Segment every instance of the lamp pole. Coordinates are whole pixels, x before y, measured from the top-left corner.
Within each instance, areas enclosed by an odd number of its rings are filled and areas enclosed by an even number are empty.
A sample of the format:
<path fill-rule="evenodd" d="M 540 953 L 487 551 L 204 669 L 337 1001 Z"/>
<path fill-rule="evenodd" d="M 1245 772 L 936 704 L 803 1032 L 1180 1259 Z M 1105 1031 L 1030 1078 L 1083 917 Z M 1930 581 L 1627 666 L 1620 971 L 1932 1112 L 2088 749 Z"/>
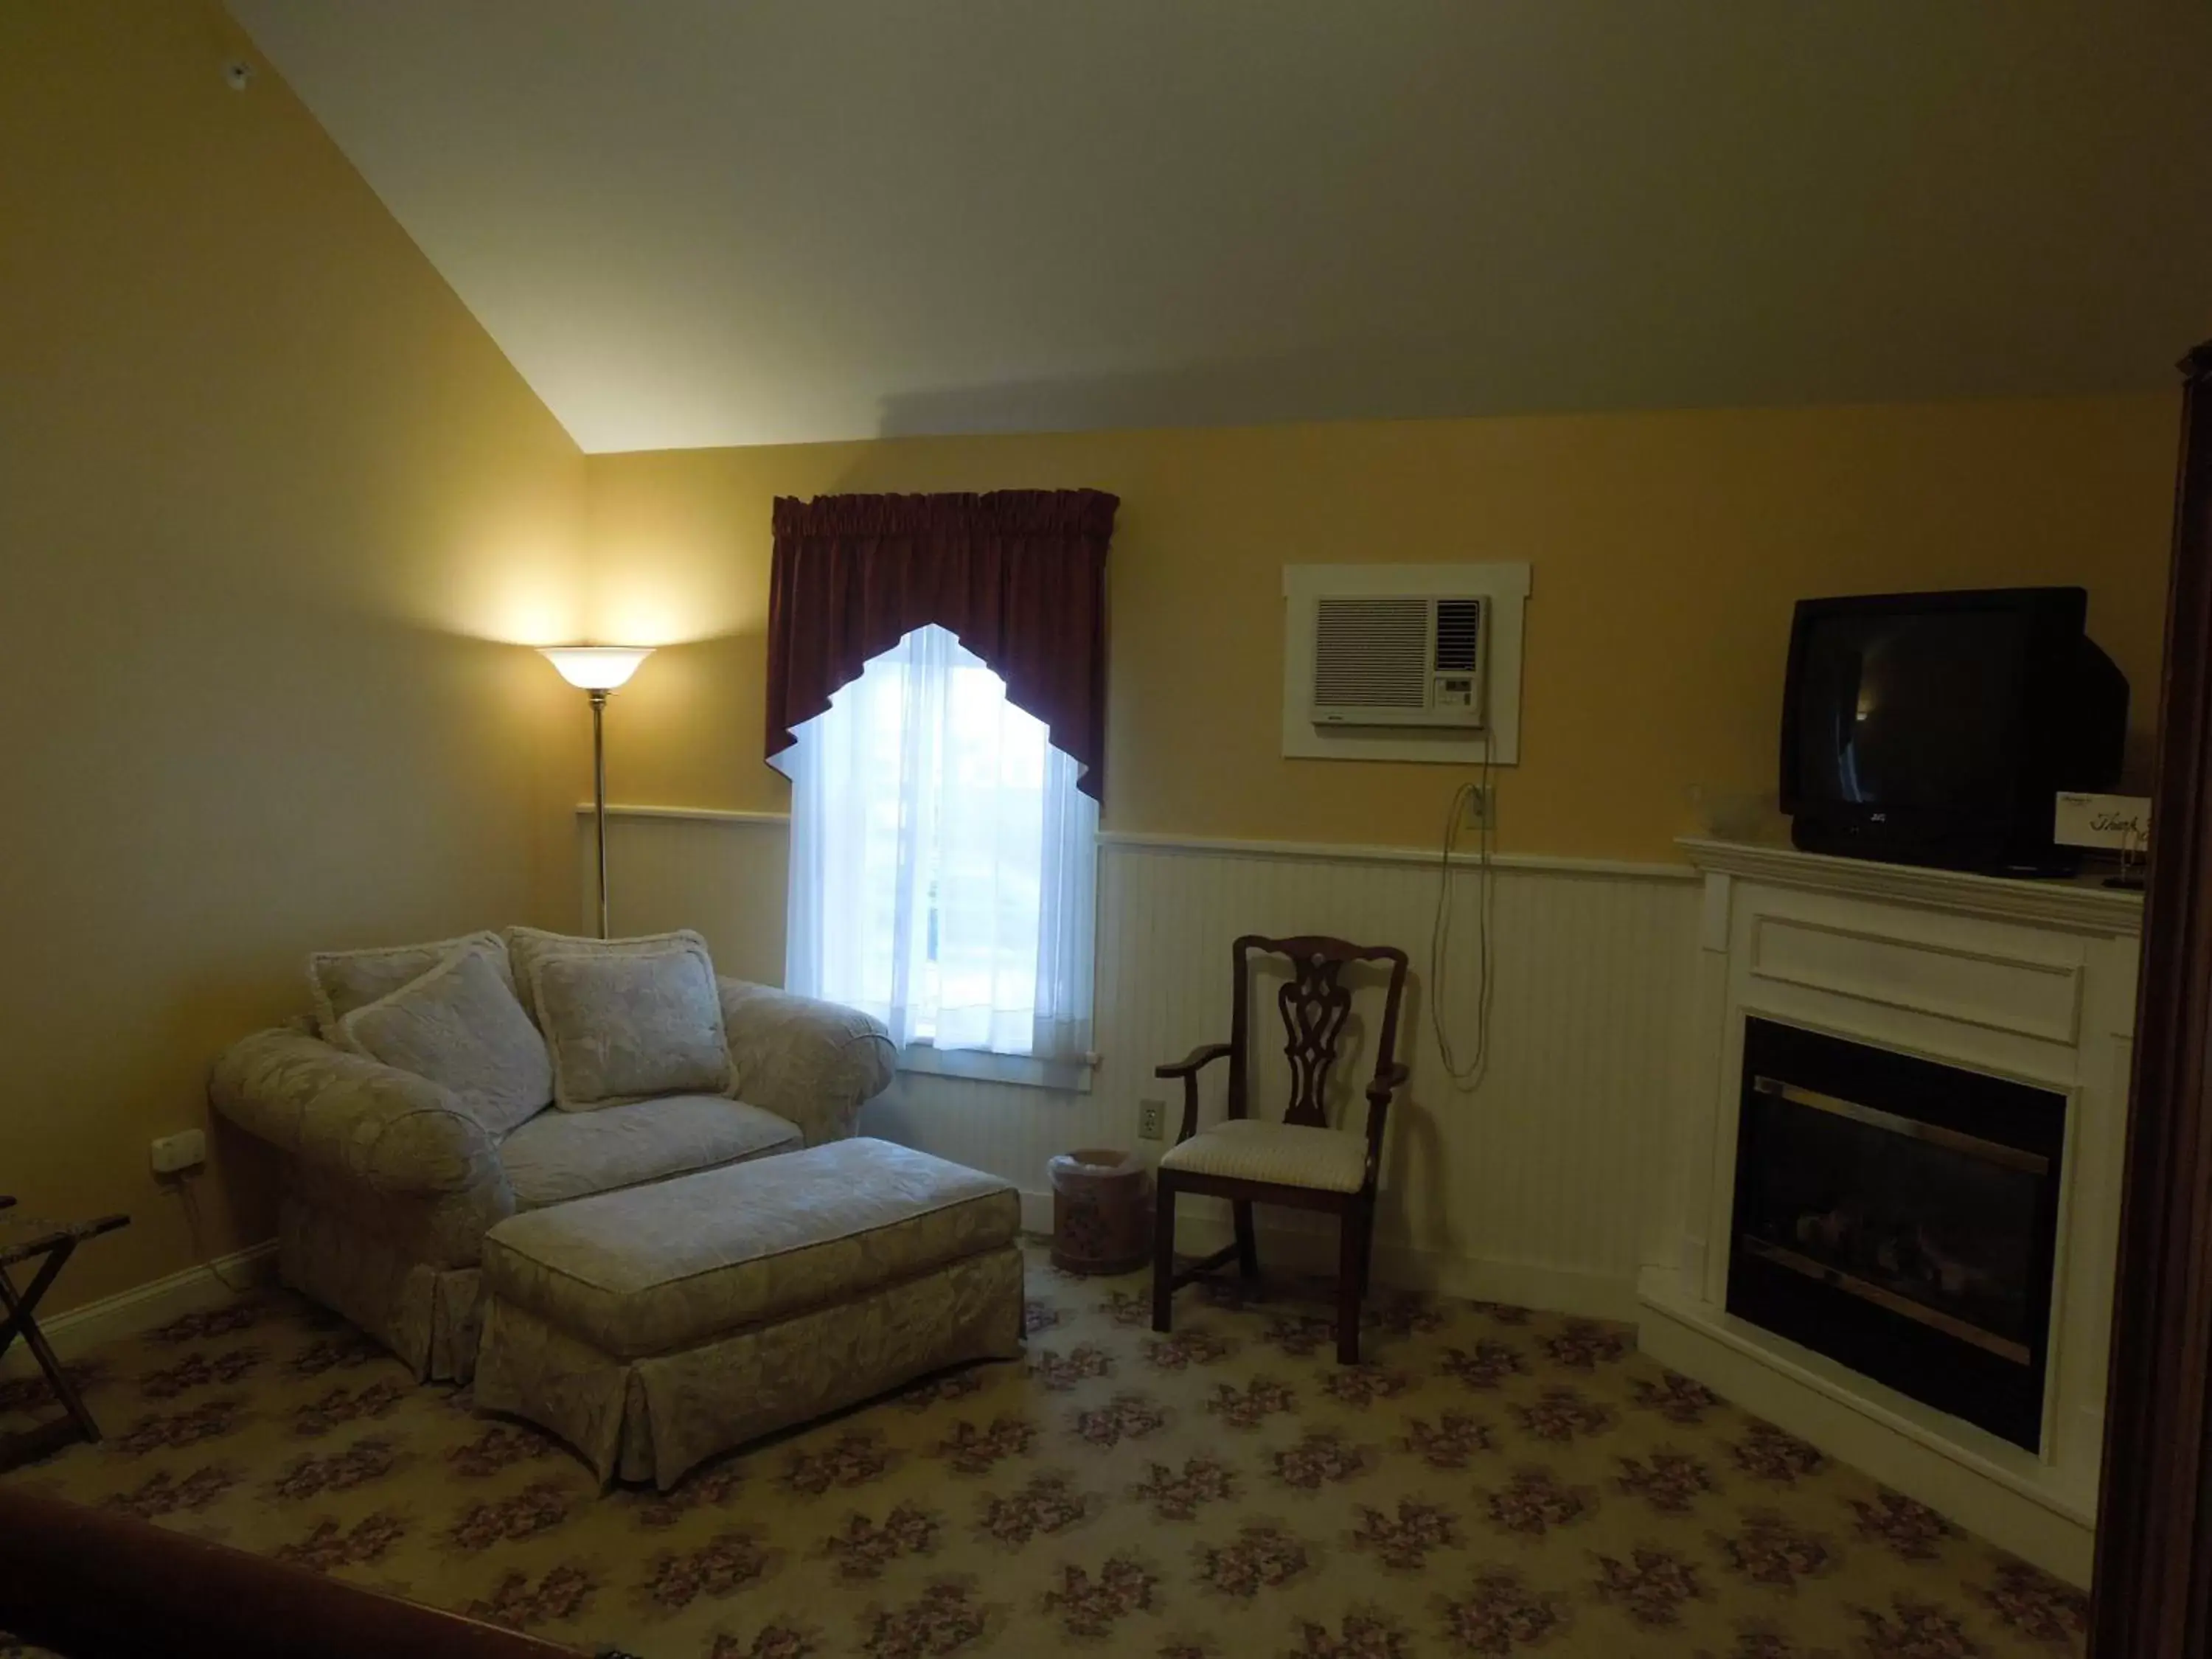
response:
<path fill-rule="evenodd" d="M 538 647 L 569 684 L 587 692 L 592 717 L 593 801 L 596 856 L 598 936 L 603 939 L 610 936 L 607 809 L 603 714 L 611 693 L 627 683 L 653 647 L 573 646 Z"/>
<path fill-rule="evenodd" d="M 611 692 L 605 688 L 593 688 L 588 692 L 592 713 L 595 832 L 597 862 L 597 908 L 598 935 L 602 940 L 610 937 L 610 920 L 605 772 L 604 738 L 604 711 Z"/>

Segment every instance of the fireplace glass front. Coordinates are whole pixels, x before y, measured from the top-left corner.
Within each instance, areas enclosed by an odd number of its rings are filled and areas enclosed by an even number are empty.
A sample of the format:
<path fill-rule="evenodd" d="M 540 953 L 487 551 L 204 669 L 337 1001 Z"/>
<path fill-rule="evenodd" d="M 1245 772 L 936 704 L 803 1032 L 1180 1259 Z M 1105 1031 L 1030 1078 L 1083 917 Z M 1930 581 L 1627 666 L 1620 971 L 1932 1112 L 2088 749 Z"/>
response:
<path fill-rule="evenodd" d="M 2032 1450 L 2039 1445 L 2065 1098 L 2056 1092 L 1755 1018 L 1747 1022 L 1728 1310 Z"/>

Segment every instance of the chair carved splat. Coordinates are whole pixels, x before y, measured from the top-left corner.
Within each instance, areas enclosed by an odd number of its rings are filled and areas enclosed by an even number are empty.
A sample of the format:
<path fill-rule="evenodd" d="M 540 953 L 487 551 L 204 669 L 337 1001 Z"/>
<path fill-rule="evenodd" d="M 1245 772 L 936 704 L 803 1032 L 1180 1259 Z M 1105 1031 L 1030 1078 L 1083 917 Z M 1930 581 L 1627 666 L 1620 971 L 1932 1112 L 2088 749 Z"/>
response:
<path fill-rule="evenodd" d="M 1351 1012 L 1352 992 L 1340 982 L 1344 958 L 1316 954 L 1297 963 L 1297 975 L 1281 987 L 1277 1000 L 1287 1036 L 1284 1051 L 1290 1066 L 1291 1093 L 1283 1121 L 1326 1128 L 1325 1092 L 1329 1072 L 1339 1054 L 1338 1042 Z"/>

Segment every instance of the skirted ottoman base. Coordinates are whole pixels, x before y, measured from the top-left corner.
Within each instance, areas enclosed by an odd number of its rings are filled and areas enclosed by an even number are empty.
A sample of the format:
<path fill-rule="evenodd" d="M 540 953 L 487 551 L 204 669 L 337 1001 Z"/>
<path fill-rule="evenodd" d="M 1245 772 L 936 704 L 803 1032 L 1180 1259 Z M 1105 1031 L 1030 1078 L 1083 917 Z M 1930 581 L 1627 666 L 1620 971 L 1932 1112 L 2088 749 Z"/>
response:
<path fill-rule="evenodd" d="M 1010 1183 L 888 1143 L 858 1139 L 576 1201 L 504 1220 L 485 1237 L 482 1337 L 474 1382 L 477 1406 L 526 1419 L 563 1437 L 606 1480 L 650 1480 L 665 1491 L 703 1459 L 961 1362 L 1018 1357 L 1022 1351 L 1023 1260 L 1016 1243 L 1019 1197 Z"/>

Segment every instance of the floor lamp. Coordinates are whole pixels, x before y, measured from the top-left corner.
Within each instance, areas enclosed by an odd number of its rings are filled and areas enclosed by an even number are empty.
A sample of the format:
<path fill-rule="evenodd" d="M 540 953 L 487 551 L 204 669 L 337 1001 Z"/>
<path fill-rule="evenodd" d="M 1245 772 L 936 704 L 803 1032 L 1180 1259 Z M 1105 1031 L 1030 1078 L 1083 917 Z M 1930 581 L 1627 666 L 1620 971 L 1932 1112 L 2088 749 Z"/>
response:
<path fill-rule="evenodd" d="M 541 647 L 542 653 L 570 684 L 587 691 L 592 710 L 593 744 L 593 790 L 597 866 L 597 935 L 603 939 L 609 936 L 609 910 L 605 771 L 603 726 L 604 708 L 610 695 L 628 682 L 653 647 L 605 646 Z"/>

